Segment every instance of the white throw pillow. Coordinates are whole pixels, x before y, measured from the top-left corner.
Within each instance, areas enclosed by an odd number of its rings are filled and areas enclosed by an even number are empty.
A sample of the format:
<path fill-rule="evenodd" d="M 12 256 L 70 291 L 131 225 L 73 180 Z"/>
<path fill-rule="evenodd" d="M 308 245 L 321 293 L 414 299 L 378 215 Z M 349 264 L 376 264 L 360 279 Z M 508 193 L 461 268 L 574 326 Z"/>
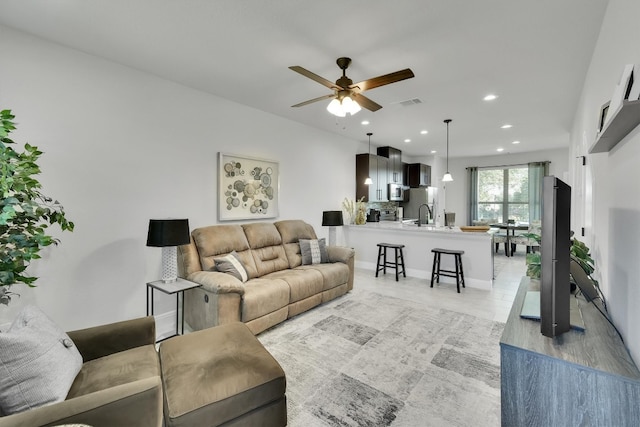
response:
<path fill-rule="evenodd" d="M 0 333 L 0 409 L 4 416 L 65 400 L 73 382 L 83 364 L 82 357 L 73 342 L 66 333 L 61 330 L 40 310 L 34 306 L 25 306 L 17 316 L 8 331 Z"/>
<path fill-rule="evenodd" d="M 215 270 L 225 273 L 230 274 L 240 280 L 244 283 L 248 280 L 248 274 L 236 251 L 233 251 L 224 257 L 214 258 L 214 266 Z"/>

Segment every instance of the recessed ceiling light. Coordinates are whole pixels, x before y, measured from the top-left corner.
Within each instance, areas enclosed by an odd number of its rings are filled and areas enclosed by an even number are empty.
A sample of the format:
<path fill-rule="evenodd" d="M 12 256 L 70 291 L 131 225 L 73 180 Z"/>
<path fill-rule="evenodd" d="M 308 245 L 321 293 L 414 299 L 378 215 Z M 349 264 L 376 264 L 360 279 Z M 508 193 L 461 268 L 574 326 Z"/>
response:
<path fill-rule="evenodd" d="M 410 143 L 411 141 L 411 139 L 408 139 L 408 138 L 403 141 L 406 143 Z"/>
<path fill-rule="evenodd" d="M 496 152 L 497 151 L 500 152 L 504 151 L 504 148 L 497 148 Z"/>
<path fill-rule="evenodd" d="M 494 94 L 490 94 L 486 95 L 483 99 L 486 101 L 489 101 L 494 100 L 498 97 Z"/>
<path fill-rule="evenodd" d="M 505 124 L 500 127 L 503 129 L 508 129 L 512 127 L 512 125 L 510 124 Z"/>
<path fill-rule="evenodd" d="M 515 141 L 513 141 L 512 144 L 518 144 L 521 142 L 517 140 Z"/>
<path fill-rule="evenodd" d="M 371 123 L 367 120 L 364 120 L 360 123 L 363 125 L 368 125 Z"/>
<path fill-rule="evenodd" d="M 423 135 L 428 133 L 428 131 L 426 130 L 422 130 L 421 129 L 420 134 L 424 134 Z"/>
<path fill-rule="evenodd" d="M 435 150 L 431 150 L 431 152 L 429 153 L 434 154 L 438 152 Z"/>

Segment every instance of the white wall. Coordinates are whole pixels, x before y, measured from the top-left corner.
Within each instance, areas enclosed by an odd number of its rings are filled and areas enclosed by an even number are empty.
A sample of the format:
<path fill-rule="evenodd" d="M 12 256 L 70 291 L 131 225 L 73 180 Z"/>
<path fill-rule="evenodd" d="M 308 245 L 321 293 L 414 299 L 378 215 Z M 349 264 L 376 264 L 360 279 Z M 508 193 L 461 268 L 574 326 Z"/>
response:
<path fill-rule="evenodd" d="M 640 128 L 636 128 L 609 153 L 588 155 L 587 151 L 595 139 L 600 106 L 609 100 L 626 64 L 640 64 L 640 50 L 637 45 L 640 40 L 640 26 L 637 21 L 640 16 L 640 3 L 636 0 L 610 0 L 600 34 L 585 81 L 582 97 L 576 113 L 571 139 L 571 157 L 587 155 L 587 167 L 573 165 L 571 172 L 572 179 L 580 188 L 581 197 L 577 198 L 572 210 L 587 229 L 587 241 L 595 257 L 597 274 L 609 304 L 609 310 L 636 363 L 640 363 L 640 269 Z"/>
<path fill-rule="evenodd" d="M 525 164 L 529 162 L 550 161 L 549 169 L 549 173 L 563 179 L 567 176 L 568 168 L 568 148 L 563 148 L 555 150 L 547 150 L 517 154 L 508 154 L 478 157 L 460 158 L 449 158 L 449 169 L 455 180 L 447 184 L 445 193 L 447 193 L 446 207 L 447 211 L 456 213 L 456 224 L 463 225 L 468 225 L 468 196 L 469 192 L 468 179 L 466 168 L 475 166 L 480 167 L 510 165 L 518 165 Z"/>
<path fill-rule="evenodd" d="M 19 307 L 28 302 L 36 303 L 66 330 L 145 315 L 145 283 L 161 276 L 161 250 L 145 246 L 149 218 L 186 217 L 193 228 L 217 223 L 217 152 L 225 152 L 278 160 L 280 164 L 280 219 L 302 219 L 312 224 L 321 237 L 329 233 L 321 225 L 322 210 L 340 209 L 344 197 L 354 198 L 354 178 L 357 143 L 160 79 L 156 77 L 0 26 L 0 109 L 13 109 L 18 125 L 14 141 L 32 143 L 43 151 L 41 181 L 44 193 L 60 200 L 77 229 L 72 233 L 60 233 L 56 227 L 50 229 L 63 240 L 60 246 L 46 249 L 43 260 L 32 264 L 32 274 L 40 277 L 34 290 L 16 286 L 15 290 L 22 295 L 8 308 L 0 307 L 0 324 L 12 318 Z"/>

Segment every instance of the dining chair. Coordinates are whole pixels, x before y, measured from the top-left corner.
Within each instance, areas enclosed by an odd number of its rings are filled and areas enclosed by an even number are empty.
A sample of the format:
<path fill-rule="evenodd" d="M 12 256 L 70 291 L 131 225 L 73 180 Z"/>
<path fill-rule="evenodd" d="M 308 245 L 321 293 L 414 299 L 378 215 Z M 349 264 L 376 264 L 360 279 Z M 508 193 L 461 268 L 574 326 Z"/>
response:
<path fill-rule="evenodd" d="M 539 251 L 539 242 L 534 239 L 524 235 L 515 235 L 510 238 L 511 244 L 511 253 L 513 254 L 516 249 L 516 245 L 526 245 L 526 253 L 534 252 L 537 248 Z M 531 221 L 528 229 L 526 234 L 534 234 L 541 235 L 541 220 L 535 220 Z"/>

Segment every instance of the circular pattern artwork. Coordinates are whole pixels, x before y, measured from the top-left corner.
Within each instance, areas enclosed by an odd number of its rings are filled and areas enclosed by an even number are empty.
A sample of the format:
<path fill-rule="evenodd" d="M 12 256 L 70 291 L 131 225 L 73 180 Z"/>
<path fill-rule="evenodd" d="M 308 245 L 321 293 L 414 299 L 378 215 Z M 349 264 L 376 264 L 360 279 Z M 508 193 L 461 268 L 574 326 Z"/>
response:
<path fill-rule="evenodd" d="M 276 192 L 273 186 L 277 179 L 274 175 L 274 168 L 270 166 L 254 165 L 260 161 L 254 161 L 250 164 L 241 160 L 232 160 L 225 162 L 223 166 L 224 182 L 224 194 L 221 203 L 226 203 L 226 210 L 230 212 L 241 211 L 249 215 L 265 215 L 269 213 L 269 208 L 275 196 Z"/>

